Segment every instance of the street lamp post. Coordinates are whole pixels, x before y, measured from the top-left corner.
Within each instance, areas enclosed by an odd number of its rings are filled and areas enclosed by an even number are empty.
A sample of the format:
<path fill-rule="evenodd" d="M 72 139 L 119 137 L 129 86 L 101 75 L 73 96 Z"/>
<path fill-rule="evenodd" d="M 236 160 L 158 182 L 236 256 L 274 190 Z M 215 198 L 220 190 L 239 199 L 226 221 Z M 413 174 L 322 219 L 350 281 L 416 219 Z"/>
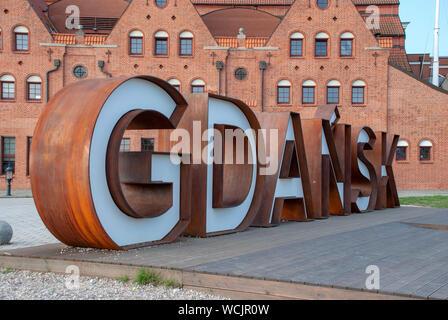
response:
<path fill-rule="evenodd" d="M 6 168 L 5 173 L 6 173 L 5 178 L 7 182 L 7 196 L 11 196 L 11 183 L 13 179 L 13 169 L 10 165 Z"/>

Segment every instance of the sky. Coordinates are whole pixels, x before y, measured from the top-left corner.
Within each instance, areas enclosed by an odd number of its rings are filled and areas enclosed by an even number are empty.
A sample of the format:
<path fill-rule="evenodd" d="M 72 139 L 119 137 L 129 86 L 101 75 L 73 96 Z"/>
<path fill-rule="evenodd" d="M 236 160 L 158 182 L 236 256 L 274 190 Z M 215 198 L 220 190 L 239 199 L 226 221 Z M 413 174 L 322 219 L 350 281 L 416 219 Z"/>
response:
<path fill-rule="evenodd" d="M 434 33 L 435 19 L 435 12 L 436 0 L 400 0 L 400 17 L 403 22 L 410 22 L 410 23 L 406 30 L 406 49 L 407 53 L 428 53 L 433 54 Z M 442 56 L 448 56 L 448 0 L 440 0 L 440 31 L 439 54 Z"/>

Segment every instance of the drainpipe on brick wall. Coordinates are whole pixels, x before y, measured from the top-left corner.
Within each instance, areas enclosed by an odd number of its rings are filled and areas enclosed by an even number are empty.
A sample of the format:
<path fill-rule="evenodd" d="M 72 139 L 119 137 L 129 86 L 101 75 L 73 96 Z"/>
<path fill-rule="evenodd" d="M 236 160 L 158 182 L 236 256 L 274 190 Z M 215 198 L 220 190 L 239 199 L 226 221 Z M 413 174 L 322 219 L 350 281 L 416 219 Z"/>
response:
<path fill-rule="evenodd" d="M 58 70 L 61 64 L 61 60 L 55 58 L 54 63 L 55 68 L 48 71 L 47 70 L 46 77 L 46 100 L 47 104 L 49 100 L 50 88 L 50 82 L 49 77 L 50 73 L 54 72 Z"/>
<path fill-rule="evenodd" d="M 221 92 L 221 74 L 224 67 L 224 62 L 222 61 L 217 61 L 216 63 L 216 67 L 218 71 L 218 93 L 220 96 Z"/>
<path fill-rule="evenodd" d="M 263 112 L 264 106 L 264 71 L 265 71 L 267 67 L 267 63 L 264 61 L 260 61 L 259 63 L 259 67 L 261 71 L 261 112 Z"/>
<path fill-rule="evenodd" d="M 98 62 L 98 66 L 101 72 L 105 74 L 109 77 L 112 77 L 112 74 L 104 70 L 105 62 L 103 60 L 99 60 Z"/>

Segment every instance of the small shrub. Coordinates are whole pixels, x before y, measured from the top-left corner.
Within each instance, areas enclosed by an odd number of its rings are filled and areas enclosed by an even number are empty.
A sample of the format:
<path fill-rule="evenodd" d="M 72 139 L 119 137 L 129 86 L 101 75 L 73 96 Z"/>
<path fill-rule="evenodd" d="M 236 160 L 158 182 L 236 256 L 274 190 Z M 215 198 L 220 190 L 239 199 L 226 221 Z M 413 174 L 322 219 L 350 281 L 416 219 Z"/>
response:
<path fill-rule="evenodd" d="M 145 285 L 149 284 L 158 285 L 162 283 L 163 283 L 163 281 L 160 276 L 153 272 L 149 272 L 149 271 L 143 268 L 138 271 L 138 273 L 134 281 L 136 283 L 140 285 Z"/>
<path fill-rule="evenodd" d="M 2 273 L 3 274 L 7 274 L 13 272 L 13 269 L 11 268 L 7 268 L 3 270 Z"/>
<path fill-rule="evenodd" d="M 129 281 L 129 277 L 126 275 L 118 278 L 117 279 L 118 281 L 123 283 L 127 283 Z"/>

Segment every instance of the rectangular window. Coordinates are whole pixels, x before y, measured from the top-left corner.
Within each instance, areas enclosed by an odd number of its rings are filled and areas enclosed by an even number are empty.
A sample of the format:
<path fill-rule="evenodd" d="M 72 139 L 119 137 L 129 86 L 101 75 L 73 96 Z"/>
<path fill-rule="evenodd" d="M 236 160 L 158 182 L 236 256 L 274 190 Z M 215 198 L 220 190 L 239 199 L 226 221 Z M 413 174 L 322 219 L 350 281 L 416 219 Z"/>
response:
<path fill-rule="evenodd" d="M 407 147 L 397 147 L 396 156 L 396 160 L 398 161 L 402 161 L 406 160 L 407 156 Z"/>
<path fill-rule="evenodd" d="M 315 56 L 319 57 L 320 56 L 327 56 L 327 39 L 317 39 L 315 43 Z"/>
<path fill-rule="evenodd" d="M 203 93 L 204 91 L 204 86 L 201 85 L 197 86 L 193 85 L 192 88 L 192 93 Z"/>
<path fill-rule="evenodd" d="M 352 87 L 352 104 L 364 104 L 364 87 Z"/>
<path fill-rule="evenodd" d="M 156 38 L 155 50 L 155 54 L 158 55 L 167 55 L 168 53 L 168 46 L 167 48 L 168 43 L 168 39 L 166 38 Z"/>
<path fill-rule="evenodd" d="M 141 141 L 141 150 L 144 151 L 154 151 L 154 138 L 142 138 Z"/>
<path fill-rule="evenodd" d="M 32 137 L 27 137 L 27 154 L 26 171 L 26 175 L 29 176 L 30 157 L 30 153 L 32 140 Z"/>
<path fill-rule="evenodd" d="M 343 56 L 352 56 L 352 52 L 353 50 L 352 46 L 353 44 L 353 40 L 349 39 L 344 39 L 346 40 L 341 40 L 340 47 L 340 55 Z"/>
<path fill-rule="evenodd" d="M 16 40 L 15 44 L 16 44 L 15 50 L 18 51 L 28 51 L 29 49 L 29 47 L 28 34 L 24 33 L 15 33 Z"/>
<path fill-rule="evenodd" d="M 120 145 L 120 152 L 129 152 L 130 150 L 130 138 L 123 138 Z"/>
<path fill-rule="evenodd" d="M 420 147 L 420 160 L 426 161 L 431 160 L 431 147 Z"/>
<path fill-rule="evenodd" d="M 277 100 L 278 104 L 289 104 L 290 102 L 290 87 L 284 87 L 278 86 L 277 89 Z"/>
<path fill-rule="evenodd" d="M 4 100 L 13 100 L 15 97 L 15 83 L 13 82 L 1 82 L 1 99 Z"/>
<path fill-rule="evenodd" d="M 130 54 L 133 55 L 139 55 L 143 54 L 143 38 L 141 37 L 131 37 L 130 40 Z"/>
<path fill-rule="evenodd" d="M 327 104 L 339 104 L 339 87 L 327 87 Z"/>
<path fill-rule="evenodd" d="M 301 39 L 291 39 L 290 44 L 290 56 L 302 56 L 303 54 L 303 40 Z"/>
<path fill-rule="evenodd" d="M 6 173 L 6 169 L 10 166 L 13 170 L 14 173 L 15 171 L 15 138 L 13 137 L 2 137 L 1 141 L 2 147 L 1 145 L 2 153 L 2 169 L 1 173 L 4 174 Z"/>
<path fill-rule="evenodd" d="M 183 38 L 181 39 L 180 40 L 180 55 L 185 56 L 191 56 L 192 54 L 192 44 L 193 40 L 190 38 Z"/>
<path fill-rule="evenodd" d="M 315 87 L 303 87 L 302 90 L 302 103 L 305 104 L 314 104 L 314 97 Z"/>
<path fill-rule="evenodd" d="M 28 87 L 28 100 L 41 100 L 41 83 L 33 83 L 29 82 L 27 83 Z"/>

